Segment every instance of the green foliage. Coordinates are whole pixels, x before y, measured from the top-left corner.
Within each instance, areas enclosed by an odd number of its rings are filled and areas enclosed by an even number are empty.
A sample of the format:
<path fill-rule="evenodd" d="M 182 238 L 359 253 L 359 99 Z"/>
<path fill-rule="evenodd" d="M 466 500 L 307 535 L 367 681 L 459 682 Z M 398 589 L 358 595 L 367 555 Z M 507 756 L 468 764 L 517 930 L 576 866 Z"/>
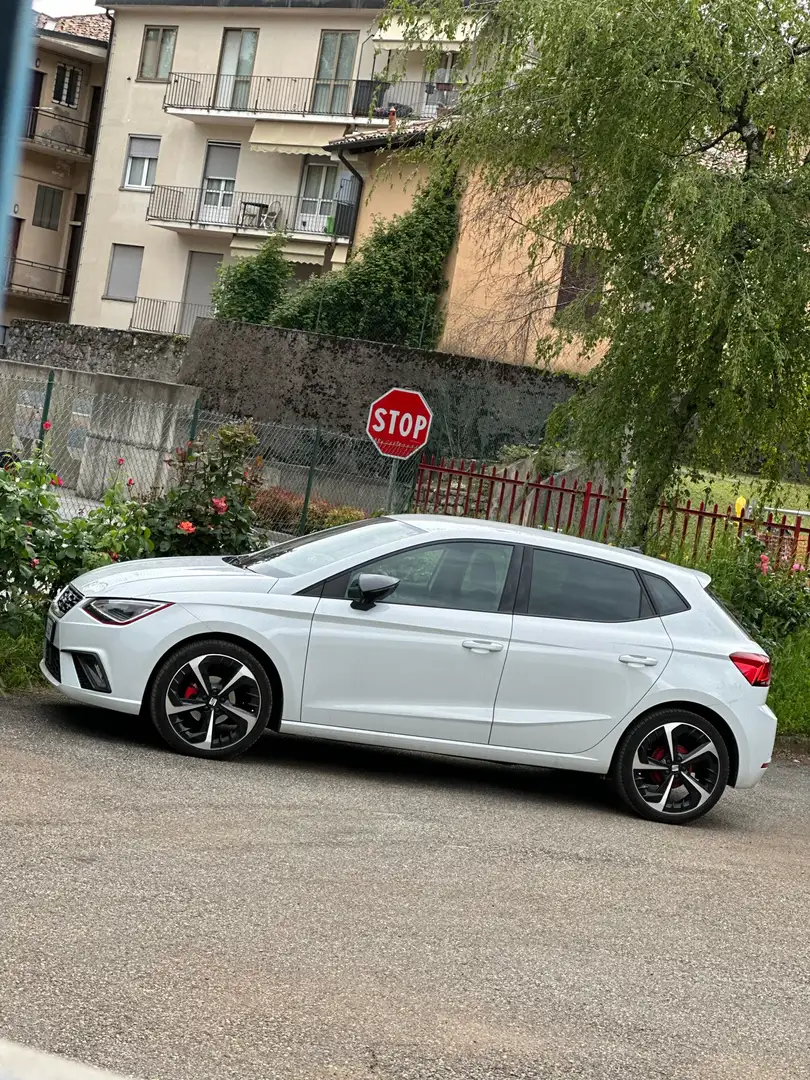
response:
<path fill-rule="evenodd" d="M 527 445 L 513 444 L 506 444 L 500 448 L 496 456 L 497 464 L 505 466 L 513 465 L 518 462 L 532 457 L 536 451 L 536 447 L 531 447 Z"/>
<path fill-rule="evenodd" d="M 241 321 L 258 324 L 269 322 L 272 313 L 286 293 L 292 269 L 282 255 L 283 236 L 276 235 L 269 238 L 255 255 L 239 258 L 228 264 L 220 266 L 217 280 L 212 290 L 212 300 L 215 316 L 218 320 Z"/>
<path fill-rule="evenodd" d="M 457 232 L 457 193 L 455 181 L 443 173 L 434 177 L 415 197 L 412 209 L 388 222 L 379 221 L 343 270 L 311 279 L 281 302 L 271 321 L 281 327 L 429 349 L 435 347 L 442 329 L 437 307 L 445 286 L 444 266 Z"/>
<path fill-rule="evenodd" d="M 807 243 L 810 176 L 810 12 L 805 0 L 753 3 L 748 0 L 657 0 L 629 5 L 625 0 L 510 0 L 470 6 L 463 0 L 394 0 L 393 11 L 406 20 L 408 37 L 450 38 L 463 18 L 477 24 L 475 81 L 461 96 L 457 120 L 428 144 L 428 155 L 479 172 L 492 193 L 522 221 L 534 250 L 539 301 L 555 283 L 541 280 L 549 247 L 595 258 L 607 287 L 586 292 L 566 309 L 555 330 L 555 349 L 578 337 L 586 354 L 608 342 L 604 359 L 554 424 L 591 463 L 612 477 L 633 469 L 633 528 L 642 537 L 652 510 L 682 465 L 726 473 L 757 451 L 766 478 L 784 476 L 791 461 L 810 461 L 810 247 Z M 597 300 L 599 310 L 586 320 L 584 308 Z"/>
<path fill-rule="evenodd" d="M 257 458 L 252 468 L 246 468 L 245 463 L 255 451 L 257 440 L 249 423 L 224 426 L 215 434 L 202 441 L 177 448 L 167 462 L 172 473 L 166 493 L 145 504 L 143 508 L 150 522 L 152 539 L 157 555 L 177 555 L 238 554 L 249 550 L 254 539 L 255 515 L 251 506 L 253 496 L 258 487 L 261 461 Z"/>
<path fill-rule="evenodd" d="M 799 734 L 810 735 L 810 710 L 808 706 L 808 693 L 810 689 L 810 628 L 799 631 L 790 636 L 775 654 L 774 659 L 771 690 L 769 694 L 769 704 L 778 717 L 778 730 L 780 734 Z"/>
<path fill-rule="evenodd" d="M 44 604 L 38 608 L 26 611 L 14 635 L 0 628 L 0 692 L 28 689 L 40 682 L 39 663 L 42 655 L 44 627 Z"/>

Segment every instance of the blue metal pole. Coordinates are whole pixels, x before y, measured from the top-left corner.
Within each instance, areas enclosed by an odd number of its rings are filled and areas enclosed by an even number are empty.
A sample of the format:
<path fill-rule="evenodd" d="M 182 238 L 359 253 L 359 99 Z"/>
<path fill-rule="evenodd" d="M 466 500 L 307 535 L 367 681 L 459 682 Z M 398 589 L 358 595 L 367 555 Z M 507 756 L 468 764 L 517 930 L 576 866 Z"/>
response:
<path fill-rule="evenodd" d="M 23 130 L 24 112 L 28 100 L 32 50 L 34 14 L 31 9 L 30 0 L 0 0 L 0 26 L 6 26 L 6 31 L 0 33 L 0 265 L 5 269 L 10 233 L 10 209 L 13 204 L 17 178 L 20 139 Z M 2 324 L 5 302 L 3 294 L 0 290 L 0 324 Z"/>

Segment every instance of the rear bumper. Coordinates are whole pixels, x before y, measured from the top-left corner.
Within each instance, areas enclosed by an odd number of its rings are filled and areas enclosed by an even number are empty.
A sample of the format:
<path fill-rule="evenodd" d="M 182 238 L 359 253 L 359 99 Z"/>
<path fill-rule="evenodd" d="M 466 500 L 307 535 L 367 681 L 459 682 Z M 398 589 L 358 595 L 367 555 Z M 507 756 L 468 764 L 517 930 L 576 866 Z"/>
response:
<path fill-rule="evenodd" d="M 776 734 L 777 720 L 775 714 L 766 704 L 753 707 L 738 715 L 741 725 L 736 732 L 739 755 L 739 767 L 735 787 L 740 788 L 752 788 L 762 779 L 771 760 Z"/>

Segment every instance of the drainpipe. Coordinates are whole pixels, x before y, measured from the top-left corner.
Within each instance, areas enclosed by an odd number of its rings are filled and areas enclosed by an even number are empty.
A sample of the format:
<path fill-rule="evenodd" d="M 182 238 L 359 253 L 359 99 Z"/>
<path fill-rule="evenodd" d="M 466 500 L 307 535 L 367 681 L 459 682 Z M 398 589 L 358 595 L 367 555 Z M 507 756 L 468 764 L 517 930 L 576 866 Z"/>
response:
<path fill-rule="evenodd" d="M 364 184 L 364 179 L 360 173 L 348 160 L 345 156 L 344 150 L 340 149 L 337 153 L 338 160 L 354 175 L 358 182 L 358 197 L 349 240 L 349 254 L 351 253 L 354 243 L 359 212 L 360 199 L 362 195 Z"/>
<path fill-rule="evenodd" d="M 111 24 L 110 35 L 107 45 L 107 60 L 103 79 L 98 126 L 92 162 L 88 179 L 86 195 L 84 220 L 81 224 L 81 242 L 76 266 L 77 270 L 73 283 L 68 318 L 71 323 L 75 301 L 77 280 L 81 272 L 82 258 L 85 246 L 87 233 L 86 226 L 90 210 L 91 198 L 95 177 L 102 126 L 105 114 L 106 98 L 114 44 L 115 30 L 115 18 L 110 9 L 105 7 L 105 14 Z"/>

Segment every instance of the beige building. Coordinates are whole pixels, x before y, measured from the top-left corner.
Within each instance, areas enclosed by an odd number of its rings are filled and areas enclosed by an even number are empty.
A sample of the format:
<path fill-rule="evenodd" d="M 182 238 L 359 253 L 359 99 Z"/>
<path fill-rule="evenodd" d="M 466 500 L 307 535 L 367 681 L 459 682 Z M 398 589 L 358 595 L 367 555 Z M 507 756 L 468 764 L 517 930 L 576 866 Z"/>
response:
<path fill-rule="evenodd" d="M 507 201 L 500 195 L 494 196 L 469 176 L 461 199 L 459 232 L 446 264 L 447 289 L 444 299 L 444 329 L 438 348 L 443 351 L 520 364 L 538 364 L 538 345 L 552 337 L 555 315 L 594 284 L 575 272 L 566 252 L 551 249 L 538 253 L 531 275 L 528 271 L 531 257 L 522 226 L 542 198 L 555 198 L 553 188 Z M 404 122 L 394 131 L 357 131 L 332 144 L 330 148 L 364 176 L 363 192 L 358 211 L 355 238 L 358 243 L 370 232 L 375 219 L 387 220 L 408 210 L 418 189 L 428 176 L 428 167 L 403 157 L 401 151 L 421 144 L 433 121 Z M 553 360 L 555 369 L 581 373 L 594 365 L 596 358 L 584 359 L 574 343 Z"/>
<path fill-rule="evenodd" d="M 29 105 L 26 111 L 17 186 L 10 209 L 11 218 L 10 244 L 5 263 L 5 321 L 20 318 L 67 321 L 76 276 L 91 166 L 98 131 L 110 22 L 105 14 L 56 19 L 40 15 L 36 22 L 36 53 L 31 76 Z"/>
<path fill-rule="evenodd" d="M 121 0 L 115 6 L 115 26 L 98 145 L 71 322 L 111 327 L 187 333 L 197 315 L 209 313 L 210 291 L 220 263 L 256 250 L 270 233 L 284 232 L 284 251 L 299 280 L 345 264 L 354 234 L 363 178 L 352 163 L 324 146 L 356 130 L 386 127 L 392 114 L 402 120 L 438 117 L 455 101 L 457 42 L 447 42 L 441 69 L 429 74 L 424 55 L 407 49 L 400 33 L 375 26 L 384 3 L 369 0 L 303 0 L 263 3 L 173 3 Z"/>

